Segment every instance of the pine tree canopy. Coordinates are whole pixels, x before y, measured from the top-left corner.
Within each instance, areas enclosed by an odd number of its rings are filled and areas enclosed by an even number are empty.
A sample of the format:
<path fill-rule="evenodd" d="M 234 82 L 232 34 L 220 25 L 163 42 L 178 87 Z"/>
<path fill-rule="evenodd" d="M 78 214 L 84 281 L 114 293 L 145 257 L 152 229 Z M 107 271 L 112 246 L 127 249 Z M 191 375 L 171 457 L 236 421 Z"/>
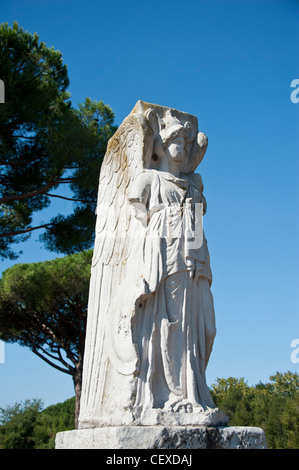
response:
<path fill-rule="evenodd" d="M 39 41 L 39 35 L 26 32 L 15 22 L 11 28 L 7 23 L 0 25 L 0 77 L 5 87 L 5 102 L 0 104 L 0 257 L 13 259 L 18 256 L 13 245 L 25 240 L 33 230 L 42 230 L 40 239 L 49 250 L 62 253 L 69 254 L 89 248 L 93 243 L 98 180 L 101 163 L 106 149 L 107 142 L 116 129 L 113 123 L 114 115 L 110 107 L 101 101 L 93 101 L 89 98 L 75 110 L 72 106 L 68 91 L 69 81 L 67 68 L 63 61 L 61 52 L 46 46 L 44 42 Z M 33 223 L 33 216 L 36 212 L 48 207 L 54 198 L 70 199 L 70 213 L 67 217 L 55 213 L 51 220 Z"/>

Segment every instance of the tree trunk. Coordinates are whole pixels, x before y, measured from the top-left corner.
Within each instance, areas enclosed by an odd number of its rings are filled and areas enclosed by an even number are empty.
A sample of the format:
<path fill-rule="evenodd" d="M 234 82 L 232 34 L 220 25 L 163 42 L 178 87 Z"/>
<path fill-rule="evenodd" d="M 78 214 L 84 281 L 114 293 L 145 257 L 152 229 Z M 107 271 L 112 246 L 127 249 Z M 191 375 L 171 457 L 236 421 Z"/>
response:
<path fill-rule="evenodd" d="M 78 424 L 80 408 L 80 404 L 82 385 L 82 365 L 79 365 L 83 362 L 79 360 L 78 364 L 76 366 L 76 371 L 73 376 L 74 387 L 75 391 L 75 429 L 78 429 Z"/>

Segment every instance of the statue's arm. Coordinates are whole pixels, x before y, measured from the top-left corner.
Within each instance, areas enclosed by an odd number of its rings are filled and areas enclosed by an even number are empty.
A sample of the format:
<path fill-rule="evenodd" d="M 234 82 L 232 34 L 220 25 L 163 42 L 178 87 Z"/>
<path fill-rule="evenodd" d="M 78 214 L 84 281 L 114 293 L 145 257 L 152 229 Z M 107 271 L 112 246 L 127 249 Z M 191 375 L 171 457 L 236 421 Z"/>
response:
<path fill-rule="evenodd" d="M 204 187 L 201 175 L 197 173 L 194 173 L 188 176 L 191 178 L 194 185 L 200 193 L 200 201 L 203 205 L 203 215 L 205 215 L 207 207 L 207 203 L 205 198 L 203 194 Z"/>
<path fill-rule="evenodd" d="M 186 258 L 186 261 L 189 268 L 194 273 L 194 277 L 198 279 L 198 278 L 202 276 L 205 270 L 206 258 L 205 240 L 203 230 L 200 236 L 202 243 L 199 247 L 188 250 L 188 254 Z M 202 203 L 203 205 L 202 209 L 199 214 L 205 215 L 207 206 L 206 200 L 203 194 L 203 190 L 204 188 L 201 175 L 197 173 L 194 173 L 188 176 L 192 181 L 192 183 L 196 188 L 199 193 L 199 197 L 196 202 Z M 200 224 L 202 231 L 202 224 Z"/>
<path fill-rule="evenodd" d="M 149 172 L 141 172 L 131 184 L 128 196 L 128 200 L 132 207 L 134 211 L 134 215 L 137 219 L 141 221 L 143 225 L 146 225 L 148 221 L 148 203 L 150 195 L 151 187 L 151 180 Z"/>

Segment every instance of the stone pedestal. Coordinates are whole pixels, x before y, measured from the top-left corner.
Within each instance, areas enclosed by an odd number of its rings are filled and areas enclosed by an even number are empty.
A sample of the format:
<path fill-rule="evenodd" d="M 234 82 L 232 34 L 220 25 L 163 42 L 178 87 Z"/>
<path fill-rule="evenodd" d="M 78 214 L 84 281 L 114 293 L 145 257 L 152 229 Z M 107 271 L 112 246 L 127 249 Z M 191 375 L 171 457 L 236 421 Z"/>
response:
<path fill-rule="evenodd" d="M 83 429 L 61 432 L 56 435 L 56 449 L 266 449 L 267 447 L 265 435 L 262 429 L 255 427 L 242 427 L 234 426 L 230 427 L 182 426 L 125 426 L 121 427 L 106 427 L 87 429 Z"/>

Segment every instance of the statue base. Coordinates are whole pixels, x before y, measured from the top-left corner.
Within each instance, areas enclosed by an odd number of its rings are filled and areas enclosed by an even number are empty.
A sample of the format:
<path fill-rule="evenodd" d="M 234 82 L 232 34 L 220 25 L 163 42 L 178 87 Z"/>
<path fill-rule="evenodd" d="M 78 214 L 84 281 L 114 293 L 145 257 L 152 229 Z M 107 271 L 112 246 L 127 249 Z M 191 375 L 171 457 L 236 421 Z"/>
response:
<path fill-rule="evenodd" d="M 106 427 L 83 429 L 61 432 L 56 435 L 55 448 L 58 449 L 266 449 L 267 445 L 264 432 L 261 428 L 253 427 L 244 427 L 236 426 L 228 427 L 184 426 L 114 426 Z"/>

